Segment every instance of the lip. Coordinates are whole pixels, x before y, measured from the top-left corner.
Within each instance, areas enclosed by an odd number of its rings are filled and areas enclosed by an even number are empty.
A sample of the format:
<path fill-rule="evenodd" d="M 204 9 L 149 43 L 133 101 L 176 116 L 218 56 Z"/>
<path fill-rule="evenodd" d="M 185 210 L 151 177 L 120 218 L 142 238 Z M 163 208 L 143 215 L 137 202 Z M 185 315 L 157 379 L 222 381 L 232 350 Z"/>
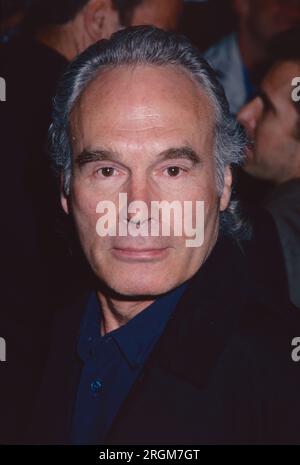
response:
<path fill-rule="evenodd" d="M 143 262 L 151 261 L 155 261 L 160 260 L 166 257 L 169 252 L 170 248 L 167 247 L 163 248 L 145 248 L 141 249 L 133 248 L 112 248 L 112 254 L 117 258 L 124 261 L 145 261 Z"/>

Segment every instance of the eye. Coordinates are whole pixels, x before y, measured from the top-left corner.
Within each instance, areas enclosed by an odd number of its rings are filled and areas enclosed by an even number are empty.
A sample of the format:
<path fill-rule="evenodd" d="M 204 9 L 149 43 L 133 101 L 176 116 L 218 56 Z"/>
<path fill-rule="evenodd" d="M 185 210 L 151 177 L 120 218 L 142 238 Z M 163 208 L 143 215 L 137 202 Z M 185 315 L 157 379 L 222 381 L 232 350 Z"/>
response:
<path fill-rule="evenodd" d="M 166 171 L 168 175 L 168 176 L 173 177 L 177 177 L 183 170 L 184 172 L 183 168 L 176 166 L 171 166 L 173 167 L 168 167 L 166 170 Z"/>
<path fill-rule="evenodd" d="M 115 168 L 111 167 L 104 167 L 97 170 L 97 175 L 98 173 L 100 174 L 104 177 L 109 177 L 113 176 L 115 172 Z"/>

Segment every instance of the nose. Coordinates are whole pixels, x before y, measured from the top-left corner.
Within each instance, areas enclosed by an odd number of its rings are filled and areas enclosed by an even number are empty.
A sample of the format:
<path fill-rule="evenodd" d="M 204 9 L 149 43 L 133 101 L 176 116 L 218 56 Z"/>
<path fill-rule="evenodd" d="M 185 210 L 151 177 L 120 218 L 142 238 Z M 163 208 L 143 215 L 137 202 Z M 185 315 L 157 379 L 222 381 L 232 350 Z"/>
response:
<path fill-rule="evenodd" d="M 260 116 L 262 109 L 262 105 L 259 98 L 257 97 L 250 102 L 242 107 L 237 116 L 239 122 L 244 126 L 248 136 L 253 140 L 258 120 Z"/>
<path fill-rule="evenodd" d="M 134 218 L 135 222 L 141 224 L 145 222 L 151 220 L 151 200 L 153 200 L 153 196 L 151 190 L 150 184 L 146 176 L 140 176 L 130 180 L 126 191 L 128 208 L 127 212 L 123 212 L 123 214 L 126 218 L 128 222 Z M 133 201 L 135 203 L 132 205 Z"/>

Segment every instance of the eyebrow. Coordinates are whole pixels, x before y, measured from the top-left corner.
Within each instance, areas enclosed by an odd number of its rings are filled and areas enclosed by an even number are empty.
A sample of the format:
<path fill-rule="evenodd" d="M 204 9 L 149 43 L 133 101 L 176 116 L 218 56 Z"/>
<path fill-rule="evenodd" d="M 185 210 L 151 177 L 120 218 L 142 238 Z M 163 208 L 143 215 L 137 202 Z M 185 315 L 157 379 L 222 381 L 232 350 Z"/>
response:
<path fill-rule="evenodd" d="M 196 153 L 194 149 L 188 145 L 185 145 L 185 146 L 167 149 L 159 154 L 159 157 L 161 161 L 177 159 L 186 159 L 192 162 L 193 166 L 197 165 L 197 164 L 201 163 L 202 160 L 200 156 Z"/>
<path fill-rule="evenodd" d="M 92 150 L 84 149 L 77 157 L 75 161 L 80 167 L 84 166 L 85 164 L 100 161 L 111 161 L 120 162 L 121 157 L 119 153 L 117 152 L 104 149 L 100 149 Z M 194 166 L 198 164 L 202 161 L 200 156 L 188 145 L 183 145 L 185 146 L 170 148 L 161 152 L 158 156 L 159 161 L 173 160 L 180 159 L 185 159 L 191 161 Z"/>
<path fill-rule="evenodd" d="M 81 167 L 86 164 L 88 163 L 106 160 L 115 161 L 119 161 L 120 157 L 120 155 L 116 152 L 108 150 L 103 149 L 91 150 L 85 149 L 77 156 L 76 161 L 80 168 Z"/>

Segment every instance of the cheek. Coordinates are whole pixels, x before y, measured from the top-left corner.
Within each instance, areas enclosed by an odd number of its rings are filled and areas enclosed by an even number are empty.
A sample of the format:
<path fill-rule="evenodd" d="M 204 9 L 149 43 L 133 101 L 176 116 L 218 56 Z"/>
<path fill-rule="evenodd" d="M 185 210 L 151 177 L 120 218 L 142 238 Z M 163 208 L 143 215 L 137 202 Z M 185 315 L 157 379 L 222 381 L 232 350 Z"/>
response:
<path fill-rule="evenodd" d="M 197 226 L 196 222 L 200 223 L 200 218 L 202 210 L 202 206 L 199 202 L 204 203 L 204 228 L 205 230 L 211 226 L 211 223 L 215 221 L 215 216 L 218 211 L 219 205 L 219 199 L 216 184 L 216 180 L 213 176 L 213 178 L 203 180 L 199 180 L 194 186 L 190 186 L 189 192 L 185 192 L 182 196 L 182 200 L 183 202 L 187 200 L 191 201 L 192 207 L 189 211 L 189 213 L 187 221 L 191 224 L 192 222 L 193 228 Z"/>
<path fill-rule="evenodd" d="M 217 177 L 215 171 L 211 170 L 206 176 L 204 180 L 200 184 L 198 188 L 197 199 L 204 201 L 205 222 L 205 226 L 210 222 L 210 218 L 214 215 L 214 212 L 218 211 L 219 199 L 217 188 Z"/>
<path fill-rule="evenodd" d="M 194 199 L 203 200 L 208 201 L 213 198 L 216 192 L 217 184 L 216 168 L 215 163 L 208 163 L 203 169 L 200 174 L 196 175 L 191 179 L 188 182 L 186 186 L 185 195 L 189 196 Z"/>
<path fill-rule="evenodd" d="M 259 126 L 258 130 L 256 134 L 255 141 L 256 147 L 260 157 L 270 156 L 270 152 L 274 150 L 278 150 L 278 146 L 281 146 L 282 141 L 286 139 L 285 128 L 285 122 L 281 121 L 276 118 L 266 118 Z"/>
<path fill-rule="evenodd" d="M 72 202 L 72 211 L 75 221 L 78 226 L 80 235 L 84 234 L 87 232 L 93 236 L 96 232 L 96 224 L 99 216 L 96 211 L 96 209 L 99 199 L 97 195 L 93 194 L 89 191 L 80 187 L 75 185 L 72 190 L 71 198 Z"/>
<path fill-rule="evenodd" d="M 205 203 L 205 215 L 209 214 L 210 211 L 216 207 L 217 207 L 218 202 L 217 181 L 217 176 L 215 172 L 210 174 L 205 185 L 201 186 L 200 196 Z"/>
<path fill-rule="evenodd" d="M 272 145 L 272 142 L 274 138 L 275 133 L 281 132 L 281 128 L 273 118 L 268 117 L 263 120 L 258 124 L 254 139 L 255 143 L 256 152 L 263 155 L 264 152 L 267 147 Z"/>

